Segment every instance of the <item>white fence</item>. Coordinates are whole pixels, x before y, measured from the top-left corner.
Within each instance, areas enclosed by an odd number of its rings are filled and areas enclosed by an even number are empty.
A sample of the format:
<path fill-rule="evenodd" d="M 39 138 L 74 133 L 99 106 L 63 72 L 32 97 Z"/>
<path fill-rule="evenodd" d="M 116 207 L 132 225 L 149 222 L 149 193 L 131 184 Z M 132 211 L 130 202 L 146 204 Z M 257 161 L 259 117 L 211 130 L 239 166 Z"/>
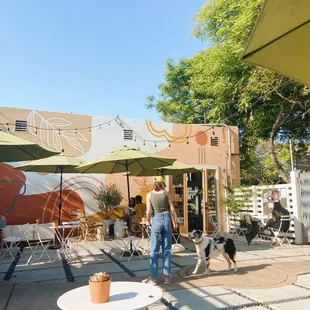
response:
<path fill-rule="evenodd" d="M 270 193 L 273 191 L 279 191 L 281 195 L 280 198 L 281 205 L 289 210 L 291 215 L 292 215 L 292 219 L 290 227 L 290 231 L 295 234 L 295 219 L 298 218 L 297 205 L 296 196 L 294 193 L 293 186 L 290 184 L 278 184 L 280 185 L 264 186 L 253 186 L 246 188 L 246 192 L 244 189 L 242 191 L 238 190 L 235 191 L 235 197 L 242 199 L 247 198 L 246 208 L 241 211 L 251 214 L 255 214 L 255 216 L 263 220 L 267 216 L 271 218 L 272 203 L 270 201 Z M 228 230 L 230 230 L 236 225 L 236 220 L 232 216 L 229 221 L 229 225 Z"/>
<path fill-rule="evenodd" d="M 298 244 L 308 243 L 310 240 L 305 239 L 305 223 L 303 223 L 303 210 L 301 203 L 303 199 L 303 192 L 300 189 L 301 179 L 299 171 L 291 171 L 291 184 L 283 184 L 264 186 L 254 186 L 248 187 L 248 193 L 244 193 L 240 191 L 235 192 L 235 195 L 240 197 L 242 200 L 242 195 L 249 197 L 246 205 L 247 207 L 242 211 L 257 215 L 258 217 L 262 219 L 267 216 L 271 217 L 272 205 L 269 205 L 269 193 L 273 191 L 280 191 L 280 199 L 281 205 L 289 210 L 292 217 L 290 228 L 290 231 L 294 233 L 295 237 L 295 242 Z M 228 222 L 228 231 L 235 225 L 236 225 L 235 220 L 231 219 Z M 309 191 L 304 194 L 307 195 Z M 310 210 L 310 204 L 308 209 Z"/>

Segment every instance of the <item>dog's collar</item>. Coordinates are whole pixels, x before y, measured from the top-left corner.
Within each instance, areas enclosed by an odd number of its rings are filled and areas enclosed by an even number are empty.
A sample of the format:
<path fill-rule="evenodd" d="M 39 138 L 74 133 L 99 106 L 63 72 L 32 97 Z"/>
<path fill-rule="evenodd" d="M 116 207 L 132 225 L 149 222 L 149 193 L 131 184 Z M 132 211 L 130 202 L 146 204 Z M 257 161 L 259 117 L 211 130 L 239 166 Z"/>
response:
<path fill-rule="evenodd" d="M 196 245 L 200 245 L 198 244 L 202 243 L 203 239 L 203 235 L 201 238 L 201 241 L 196 243 L 195 241 L 194 244 Z"/>

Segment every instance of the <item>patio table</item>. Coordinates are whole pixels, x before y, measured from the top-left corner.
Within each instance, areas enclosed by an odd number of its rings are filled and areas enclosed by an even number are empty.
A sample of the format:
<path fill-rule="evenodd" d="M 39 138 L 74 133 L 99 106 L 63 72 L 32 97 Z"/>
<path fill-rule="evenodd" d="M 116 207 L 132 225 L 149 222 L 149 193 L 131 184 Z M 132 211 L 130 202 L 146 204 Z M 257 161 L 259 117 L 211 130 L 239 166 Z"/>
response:
<path fill-rule="evenodd" d="M 64 254 L 66 259 L 70 259 L 71 257 L 69 241 L 70 236 L 72 236 L 75 230 L 79 228 L 80 226 L 79 224 L 76 224 L 72 225 L 60 225 L 56 227 L 51 226 L 50 228 L 54 230 L 55 234 L 56 237 L 60 244 L 60 249 L 63 253 Z M 65 229 L 69 229 L 69 231 L 67 235 L 64 234 Z M 62 230 L 62 235 L 60 231 L 60 230 Z"/>
<path fill-rule="evenodd" d="M 90 301 L 90 290 L 88 285 L 84 286 L 68 291 L 58 298 L 57 305 L 61 310 L 90 310 L 94 309 L 99 310 L 115 310 L 124 309 L 128 310 L 139 309 L 144 309 L 160 300 L 162 298 L 163 294 L 162 290 L 157 287 L 146 284 L 134 282 L 111 282 L 110 297 L 108 302 L 100 304 L 95 304 Z"/>

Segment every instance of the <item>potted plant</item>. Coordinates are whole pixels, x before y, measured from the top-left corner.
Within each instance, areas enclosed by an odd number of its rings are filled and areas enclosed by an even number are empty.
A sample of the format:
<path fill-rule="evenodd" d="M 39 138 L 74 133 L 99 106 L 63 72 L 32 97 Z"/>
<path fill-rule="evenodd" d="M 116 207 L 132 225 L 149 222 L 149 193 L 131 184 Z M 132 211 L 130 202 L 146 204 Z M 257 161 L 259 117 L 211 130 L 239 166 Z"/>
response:
<path fill-rule="evenodd" d="M 109 226 L 110 225 L 114 223 L 110 221 L 111 211 L 119 207 L 121 202 L 123 198 L 122 193 L 115 183 L 111 183 L 101 188 L 100 189 L 97 193 L 96 193 L 94 197 L 96 200 L 99 208 L 103 214 L 104 219 L 103 223 L 104 235 L 106 237 Z"/>
<path fill-rule="evenodd" d="M 52 221 L 52 225 L 54 228 L 58 227 L 58 220 L 56 219 Z"/>
<path fill-rule="evenodd" d="M 111 211 L 119 207 L 121 202 L 123 198 L 122 193 L 115 183 L 111 183 L 110 184 L 100 188 L 98 192 L 96 193 L 94 197 L 96 200 L 98 204 L 99 209 L 103 212 L 104 212 L 104 217 L 105 219 L 109 219 L 110 215 L 110 211 Z"/>
<path fill-rule="evenodd" d="M 104 303 L 108 301 L 109 299 L 110 291 L 111 279 L 109 274 L 104 272 L 98 272 L 100 273 L 95 273 L 92 277 L 91 275 L 89 279 L 89 283 L 91 302 L 96 304 L 100 303 Z"/>

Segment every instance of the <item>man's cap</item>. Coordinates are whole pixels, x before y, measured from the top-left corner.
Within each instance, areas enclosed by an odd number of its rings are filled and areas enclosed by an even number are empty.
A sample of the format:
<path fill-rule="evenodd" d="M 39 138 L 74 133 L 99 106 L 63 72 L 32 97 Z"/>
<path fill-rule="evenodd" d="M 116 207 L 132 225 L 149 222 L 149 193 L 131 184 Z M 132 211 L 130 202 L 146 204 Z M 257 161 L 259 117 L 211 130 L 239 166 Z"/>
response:
<path fill-rule="evenodd" d="M 157 182 L 165 184 L 165 178 L 161 176 L 156 176 L 154 179 L 155 182 Z"/>

